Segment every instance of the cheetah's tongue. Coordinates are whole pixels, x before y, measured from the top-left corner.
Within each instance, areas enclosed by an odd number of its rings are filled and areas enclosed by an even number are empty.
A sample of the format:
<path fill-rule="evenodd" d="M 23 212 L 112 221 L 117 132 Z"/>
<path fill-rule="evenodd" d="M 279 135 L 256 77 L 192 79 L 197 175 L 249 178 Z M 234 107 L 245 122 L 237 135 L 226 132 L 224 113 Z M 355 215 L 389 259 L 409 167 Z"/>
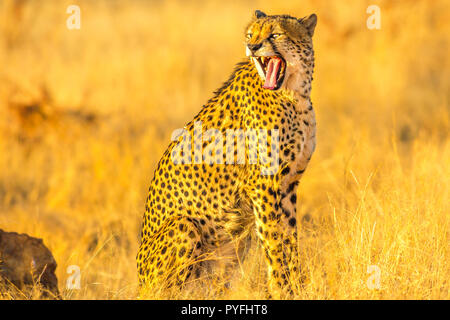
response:
<path fill-rule="evenodd" d="M 265 82 L 263 86 L 263 88 L 270 89 L 274 89 L 277 85 L 277 78 L 281 63 L 281 59 L 277 58 L 271 58 L 268 64 L 267 69 L 265 80 Z"/>

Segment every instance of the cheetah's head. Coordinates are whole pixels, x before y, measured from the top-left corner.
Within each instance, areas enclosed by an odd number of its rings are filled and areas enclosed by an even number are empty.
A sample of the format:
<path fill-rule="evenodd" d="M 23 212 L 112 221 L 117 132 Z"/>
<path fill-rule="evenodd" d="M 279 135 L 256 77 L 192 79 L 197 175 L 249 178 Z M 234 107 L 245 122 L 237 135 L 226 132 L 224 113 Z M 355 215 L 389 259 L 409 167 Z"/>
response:
<path fill-rule="evenodd" d="M 296 90 L 297 86 L 310 81 L 312 76 L 314 61 L 312 45 L 312 38 L 317 21 L 317 17 L 315 14 L 299 19 L 286 15 L 277 15 L 269 16 L 262 12 L 257 10 L 253 19 L 246 29 L 246 52 L 254 64 L 263 82 L 263 88 L 273 90 L 277 90 L 281 88 Z"/>

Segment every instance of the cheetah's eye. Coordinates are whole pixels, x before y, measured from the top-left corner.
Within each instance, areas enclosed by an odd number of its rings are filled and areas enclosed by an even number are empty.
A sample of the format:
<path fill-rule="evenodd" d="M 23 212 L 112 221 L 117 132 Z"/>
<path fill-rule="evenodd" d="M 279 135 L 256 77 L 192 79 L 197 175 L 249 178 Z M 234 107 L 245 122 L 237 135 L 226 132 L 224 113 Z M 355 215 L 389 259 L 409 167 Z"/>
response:
<path fill-rule="evenodd" d="M 246 36 L 246 39 L 247 41 L 251 39 L 252 38 L 252 34 L 250 33 L 249 32 Z"/>
<path fill-rule="evenodd" d="M 282 35 L 279 33 L 273 33 L 275 34 L 271 34 L 269 38 L 274 39 L 278 38 Z"/>

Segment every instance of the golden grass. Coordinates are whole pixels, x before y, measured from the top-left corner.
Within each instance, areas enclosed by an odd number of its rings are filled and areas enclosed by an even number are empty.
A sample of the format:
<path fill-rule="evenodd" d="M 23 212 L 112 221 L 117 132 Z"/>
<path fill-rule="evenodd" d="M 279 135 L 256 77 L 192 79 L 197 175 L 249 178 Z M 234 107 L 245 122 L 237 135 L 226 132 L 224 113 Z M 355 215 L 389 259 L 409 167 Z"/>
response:
<path fill-rule="evenodd" d="M 315 37 L 316 67 L 312 98 L 317 115 L 318 131 L 317 149 L 301 183 L 299 211 L 301 216 L 301 257 L 304 279 L 299 299 L 449 299 L 450 155 L 449 122 L 450 65 L 449 61 L 450 8 L 447 0 L 387 1 L 207 1 L 113 1 L 81 1 L 82 30 L 70 31 L 65 28 L 67 1 L 0 1 L 0 211 L 0 228 L 42 237 L 58 262 L 57 274 L 64 299 L 137 299 L 137 279 L 135 261 L 146 193 L 155 165 L 168 143 L 171 131 L 184 125 L 229 75 L 233 66 L 244 56 L 243 29 L 255 9 L 301 16 L 314 12 L 319 16 Z M 214 298 L 247 299 L 264 299 L 264 260 L 256 247 L 241 268 L 241 275 L 232 290 Z M 382 28 L 372 31 L 366 28 L 366 8 L 370 3 L 381 6 Z M 81 290 L 65 290 L 69 265 L 81 266 Z M 369 289 L 367 267 L 377 265 L 381 272 L 380 289 Z M 208 298 L 204 292 L 194 289 L 189 295 L 158 293 L 152 298 Z"/>

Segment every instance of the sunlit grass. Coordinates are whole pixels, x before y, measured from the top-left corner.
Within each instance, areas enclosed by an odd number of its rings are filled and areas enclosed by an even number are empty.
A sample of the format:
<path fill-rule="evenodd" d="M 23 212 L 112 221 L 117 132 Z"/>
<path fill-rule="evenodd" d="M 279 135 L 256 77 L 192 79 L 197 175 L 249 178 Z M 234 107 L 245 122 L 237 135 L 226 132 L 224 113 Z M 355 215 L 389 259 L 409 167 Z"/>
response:
<path fill-rule="evenodd" d="M 450 154 L 449 125 L 450 72 L 449 55 L 450 13 L 448 1 L 375 1 L 382 10 L 382 30 L 367 30 L 365 9 L 373 2 L 315 1 L 200 2 L 194 1 L 146 2 L 140 1 L 79 1 L 82 12 L 82 30 L 70 31 L 65 28 L 66 10 L 71 1 L 0 1 L 0 168 L 0 228 L 43 238 L 58 263 L 57 273 L 61 293 L 65 299 L 137 299 L 138 289 L 135 256 L 138 248 L 140 226 L 146 194 L 155 165 L 167 146 L 172 131 L 184 125 L 229 75 L 235 63 L 244 58 L 243 29 L 256 8 L 271 13 L 286 13 L 300 17 L 314 12 L 319 16 L 315 37 L 316 66 L 312 96 L 318 124 L 317 149 L 301 183 L 300 192 L 302 285 L 299 299 L 449 299 Z M 149 298 L 200 298 L 265 299 L 265 264 L 259 248 L 254 247 L 238 272 L 231 291 L 212 297 L 200 286 L 184 293 L 179 291 L 150 293 Z M 82 286 L 80 291 L 66 290 L 67 268 L 77 264 L 82 270 Z M 377 265 L 381 269 L 380 289 L 369 289 L 367 267 Z"/>

